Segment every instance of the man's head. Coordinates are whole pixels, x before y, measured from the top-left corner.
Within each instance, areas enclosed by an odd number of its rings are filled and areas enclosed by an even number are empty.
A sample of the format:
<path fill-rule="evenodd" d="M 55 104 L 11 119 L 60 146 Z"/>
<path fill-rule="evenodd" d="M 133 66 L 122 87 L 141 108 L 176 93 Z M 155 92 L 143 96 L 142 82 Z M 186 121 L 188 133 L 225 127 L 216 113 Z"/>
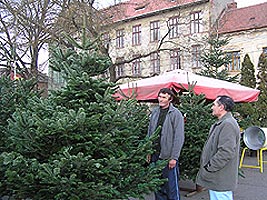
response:
<path fill-rule="evenodd" d="M 158 92 L 158 96 L 159 106 L 164 109 L 169 107 L 170 104 L 173 99 L 174 95 L 174 93 L 170 90 L 172 89 L 167 88 L 163 88 Z"/>
<path fill-rule="evenodd" d="M 220 95 L 222 96 L 218 96 L 214 102 L 212 108 L 213 111 L 212 114 L 217 117 L 220 118 L 224 115 L 226 115 L 224 114 L 233 110 L 235 104 L 232 98 L 228 96 L 224 95 Z"/>

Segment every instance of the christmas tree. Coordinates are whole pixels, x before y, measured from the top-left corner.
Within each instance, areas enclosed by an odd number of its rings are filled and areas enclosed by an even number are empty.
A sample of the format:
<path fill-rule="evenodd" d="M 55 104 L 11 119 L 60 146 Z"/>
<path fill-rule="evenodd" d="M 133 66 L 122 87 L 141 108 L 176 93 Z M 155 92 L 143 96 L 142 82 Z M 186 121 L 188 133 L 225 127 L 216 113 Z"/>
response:
<path fill-rule="evenodd" d="M 8 134 L 7 136 L 8 126 L 8 120 L 16 110 L 18 110 L 21 108 L 25 107 L 29 99 L 30 99 L 34 96 L 39 96 L 40 94 L 38 91 L 34 90 L 36 82 L 33 80 L 11 80 L 9 76 L 2 76 L 0 79 L 0 113 L 1 111 L 0 120 L 0 153 L 4 152 L 9 151 L 7 141 Z"/>
<path fill-rule="evenodd" d="M 181 178 L 184 179 L 195 180 L 197 173 L 199 169 L 200 156 L 210 129 L 211 125 L 215 122 L 215 118 L 211 115 L 211 107 L 212 103 L 206 99 L 204 94 L 196 95 L 193 90 L 195 84 L 189 84 L 188 93 L 180 96 L 181 103 L 178 108 L 185 116 L 185 142 L 181 152 L 181 155 L 179 159 L 180 170 Z"/>
<path fill-rule="evenodd" d="M 238 77 L 237 75 L 235 76 L 229 76 L 229 74 L 228 70 L 226 66 L 231 63 L 231 59 L 225 53 L 223 49 L 223 47 L 229 43 L 229 39 L 227 38 L 221 38 L 220 39 L 218 35 L 211 35 L 210 37 L 205 39 L 206 40 L 208 45 L 206 49 L 204 49 L 200 56 L 200 60 L 202 65 L 201 69 L 198 74 L 204 76 L 222 80 L 224 80 L 232 82 L 236 82 Z"/>
<path fill-rule="evenodd" d="M 256 106 L 257 102 L 250 102 L 248 103 L 241 103 L 237 104 L 236 110 L 239 115 L 238 120 L 239 118 L 239 124 L 242 129 L 245 129 L 253 125 L 257 125 L 258 112 L 256 112 L 257 110 Z M 242 63 L 241 74 L 240 80 L 240 84 L 251 88 L 255 88 L 256 86 L 256 79 L 254 66 L 250 59 L 249 55 L 247 54 L 246 54 Z"/>
<path fill-rule="evenodd" d="M 110 199 L 126 199 L 130 197 L 142 198 L 143 194 L 157 189 L 158 185 L 165 181 L 160 179 L 161 169 L 165 162 L 158 165 L 147 165 L 146 156 L 152 153 L 151 146 L 157 134 L 152 138 L 146 138 L 148 119 L 147 106 L 139 104 L 134 100 L 123 101 L 118 103 L 113 96 L 115 89 L 115 85 L 103 79 L 95 77 L 107 70 L 111 63 L 108 58 L 100 54 L 93 42 L 83 37 L 80 43 L 68 37 L 68 41 L 75 48 L 65 49 L 56 48 L 51 51 L 51 67 L 62 74 L 66 80 L 66 86 L 60 90 L 52 93 L 50 97 L 46 99 L 34 98 L 23 108 L 15 112 L 9 122 L 9 135 L 8 142 L 12 151 L 3 153 L 0 157 L 0 172 L 3 181 L 0 186 L 0 192 L 16 199 L 23 199 L 27 198 L 36 199 L 89 199 L 93 200 Z"/>
<path fill-rule="evenodd" d="M 267 103 L 267 54 L 263 52 L 260 56 L 259 59 L 258 68 L 258 72 L 257 76 L 258 80 L 258 85 L 257 89 L 261 90 L 260 91 L 260 92 L 257 104 L 257 110 L 259 115 L 258 119 L 260 123 L 260 126 L 265 127 L 267 123 L 267 115 L 265 109 L 266 111 Z"/>
<path fill-rule="evenodd" d="M 244 61 L 242 62 L 241 75 L 239 83 L 242 85 L 253 88 L 257 87 L 256 86 L 256 82 L 255 71 L 253 63 L 252 63 L 248 54 L 246 54 L 244 58 Z"/>

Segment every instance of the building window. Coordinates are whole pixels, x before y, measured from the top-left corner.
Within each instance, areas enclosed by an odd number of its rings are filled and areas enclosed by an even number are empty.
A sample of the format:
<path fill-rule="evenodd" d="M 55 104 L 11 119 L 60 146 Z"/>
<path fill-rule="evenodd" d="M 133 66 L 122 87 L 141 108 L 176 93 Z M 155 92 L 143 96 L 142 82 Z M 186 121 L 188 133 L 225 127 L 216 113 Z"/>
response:
<path fill-rule="evenodd" d="M 169 38 L 177 38 L 179 35 L 179 31 L 180 33 L 179 28 L 179 18 L 177 17 L 172 17 L 174 18 L 170 18 L 169 21 L 169 26 L 170 30 L 169 34 Z"/>
<path fill-rule="evenodd" d="M 132 75 L 134 76 L 141 75 L 141 62 L 140 58 L 138 58 L 134 60 L 132 64 Z M 138 57 L 138 55 L 134 56 L 137 57 Z"/>
<path fill-rule="evenodd" d="M 137 26 L 133 26 L 132 31 L 132 44 L 133 46 L 137 45 L 141 45 L 141 25 L 135 25 Z"/>
<path fill-rule="evenodd" d="M 191 14 L 191 19 L 190 24 L 191 30 L 191 34 L 195 33 L 199 33 L 203 31 L 203 26 L 202 19 L 203 21 L 202 16 L 202 12 L 200 11 L 192 13 Z"/>
<path fill-rule="evenodd" d="M 180 53 L 180 49 L 174 49 L 170 51 L 170 69 L 173 70 L 177 69 L 181 69 L 181 64 L 180 62 L 181 58 Z"/>
<path fill-rule="evenodd" d="M 52 77 L 52 87 L 55 88 L 59 88 L 65 85 L 66 83 L 65 79 L 63 78 L 62 73 L 52 70 L 50 70 L 49 73 L 50 73 L 50 77 Z"/>
<path fill-rule="evenodd" d="M 159 41 L 160 39 L 160 22 L 158 21 L 154 21 L 150 23 L 150 41 L 152 42 Z"/>
<path fill-rule="evenodd" d="M 201 67 L 200 58 L 200 45 L 196 45 L 192 46 L 192 63 L 194 68 L 199 68 Z"/>
<path fill-rule="evenodd" d="M 227 53 L 227 57 L 228 55 L 231 61 L 227 66 L 229 72 L 230 71 L 239 71 L 241 68 L 240 56 L 240 52 L 238 51 L 234 52 L 231 52 Z"/>
<path fill-rule="evenodd" d="M 122 64 L 118 64 L 115 69 L 116 74 L 116 78 L 118 78 L 124 75 L 124 63 L 120 63 Z M 119 63 L 124 61 L 124 58 L 117 58 L 117 62 Z"/>
<path fill-rule="evenodd" d="M 159 73 L 160 71 L 160 58 L 158 53 L 152 53 L 150 56 L 151 67 L 153 71 L 153 73 Z"/>
<path fill-rule="evenodd" d="M 103 33 L 102 37 L 103 45 L 106 47 L 104 48 L 108 48 L 110 40 L 110 36 L 108 32 L 104 33 Z"/>
<path fill-rule="evenodd" d="M 117 30 L 116 33 L 116 47 L 119 48 L 123 48 L 124 46 L 124 29 L 119 29 L 121 30 Z"/>
<path fill-rule="evenodd" d="M 109 78 L 110 76 L 110 70 L 108 68 L 107 71 L 106 69 L 102 75 L 101 73 L 101 77 L 105 78 Z"/>

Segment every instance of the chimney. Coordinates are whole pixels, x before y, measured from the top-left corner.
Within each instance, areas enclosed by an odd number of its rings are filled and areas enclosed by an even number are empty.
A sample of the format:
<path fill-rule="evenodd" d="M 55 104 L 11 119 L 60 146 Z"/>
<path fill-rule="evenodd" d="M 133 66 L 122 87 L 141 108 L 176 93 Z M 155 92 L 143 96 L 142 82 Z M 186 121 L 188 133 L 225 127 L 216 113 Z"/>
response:
<path fill-rule="evenodd" d="M 237 7 L 237 2 L 231 2 L 233 3 L 228 3 L 227 6 L 227 10 L 236 9 Z"/>

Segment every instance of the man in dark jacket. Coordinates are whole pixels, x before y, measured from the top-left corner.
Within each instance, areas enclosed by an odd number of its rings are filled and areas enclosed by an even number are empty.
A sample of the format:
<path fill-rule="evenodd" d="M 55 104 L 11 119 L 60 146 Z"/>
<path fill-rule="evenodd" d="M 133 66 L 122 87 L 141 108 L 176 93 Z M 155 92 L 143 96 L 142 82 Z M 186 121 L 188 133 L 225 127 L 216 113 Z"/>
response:
<path fill-rule="evenodd" d="M 240 130 L 237 121 L 233 117 L 231 113 L 234 106 L 234 102 L 231 97 L 225 96 L 218 96 L 214 102 L 212 108 L 212 114 L 218 118 L 218 121 L 211 127 L 208 138 L 203 149 L 200 162 L 200 169 L 197 176 L 196 183 L 201 186 L 205 188 L 209 189 L 210 200 L 233 200 L 233 190 L 237 187 L 238 175 L 239 150 L 240 146 Z"/>
<path fill-rule="evenodd" d="M 163 88 L 159 91 L 158 96 L 159 106 L 154 109 L 151 114 L 149 126 L 148 131 L 148 135 L 151 136 L 159 126 L 161 126 L 161 130 L 159 134 L 159 139 L 155 143 L 155 147 L 156 153 L 150 158 L 152 162 L 156 162 L 159 159 L 168 160 L 168 164 L 163 170 L 163 177 L 169 180 L 163 185 L 159 191 L 155 193 L 156 200 L 180 200 L 179 188 L 178 184 L 179 176 L 178 160 L 184 141 L 184 120 L 182 115 L 180 111 L 172 105 L 171 101 L 173 100 L 174 94 L 169 88 Z"/>

